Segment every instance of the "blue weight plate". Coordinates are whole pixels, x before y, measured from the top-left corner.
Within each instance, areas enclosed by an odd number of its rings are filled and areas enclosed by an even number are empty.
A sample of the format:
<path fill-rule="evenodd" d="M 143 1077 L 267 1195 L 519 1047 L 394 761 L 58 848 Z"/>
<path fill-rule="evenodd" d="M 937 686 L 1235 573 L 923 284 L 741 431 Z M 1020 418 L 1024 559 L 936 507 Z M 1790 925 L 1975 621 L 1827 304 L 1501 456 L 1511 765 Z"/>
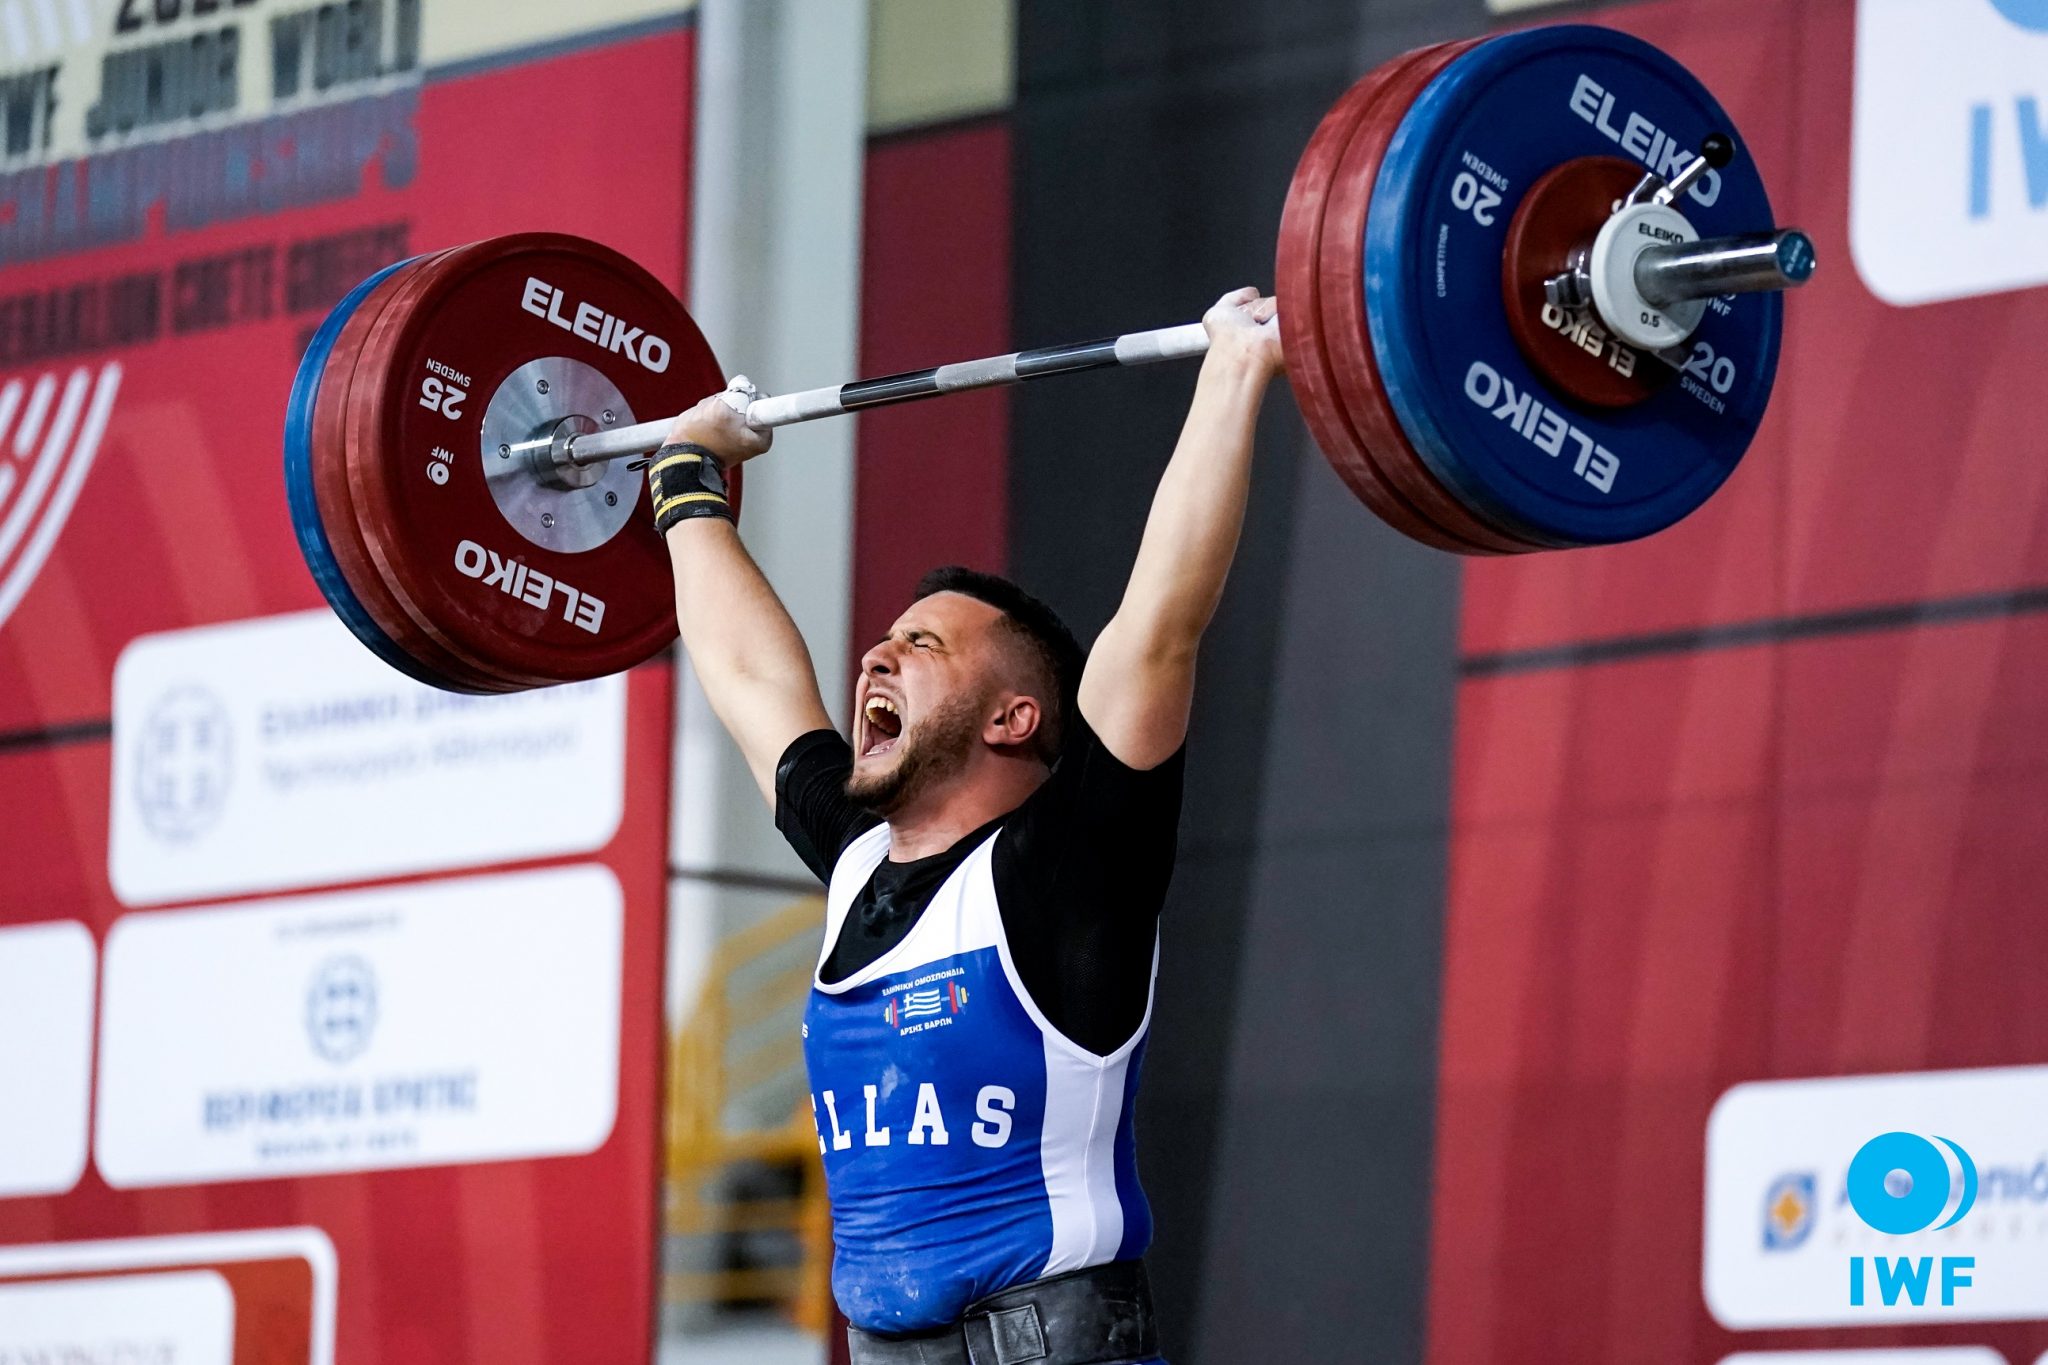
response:
<path fill-rule="evenodd" d="M 1577 405 L 1528 365 L 1510 330 L 1501 271 L 1506 235 L 1520 197 L 1555 166 L 1582 157 L 1622 155 L 1674 176 L 1710 132 L 1723 131 L 1738 143 L 1733 163 L 1705 177 L 1678 206 L 1703 237 L 1768 229 L 1775 223 L 1760 176 L 1725 111 L 1681 64 L 1639 39 L 1612 30 L 1573 24 L 1503 35 L 1466 53 L 1427 86 L 1402 120 L 1380 170 L 1365 232 L 1365 294 L 1374 350 L 1393 407 L 1430 470 L 1469 504 L 1538 541 L 1564 545 L 1620 542 L 1663 530 L 1702 504 L 1733 471 L 1760 424 L 1775 377 L 1782 326 L 1782 299 L 1772 292 L 1717 300 L 1688 343 L 1687 372 L 1643 403 L 1616 410 Z"/>
<path fill-rule="evenodd" d="M 336 341 L 351 315 L 378 284 L 408 262 L 400 261 L 377 272 L 346 294 L 322 322 L 300 360 L 288 401 L 283 447 L 287 498 L 296 539 L 306 564 L 328 603 L 352 633 L 378 657 L 414 680 L 443 690 L 474 691 L 429 668 L 402 649 L 373 620 L 342 573 L 321 518 L 313 481 L 312 421 L 319 388 Z"/>

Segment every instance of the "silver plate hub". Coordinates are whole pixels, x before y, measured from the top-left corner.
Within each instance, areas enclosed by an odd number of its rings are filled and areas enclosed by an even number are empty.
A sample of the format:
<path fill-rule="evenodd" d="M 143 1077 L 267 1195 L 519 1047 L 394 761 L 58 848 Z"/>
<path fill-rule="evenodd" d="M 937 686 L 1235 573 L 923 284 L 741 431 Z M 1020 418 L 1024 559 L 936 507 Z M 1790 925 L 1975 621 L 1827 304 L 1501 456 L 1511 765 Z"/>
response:
<path fill-rule="evenodd" d="M 635 418 L 616 387 L 596 368 L 569 357 L 542 357 L 516 368 L 491 395 L 482 424 L 480 456 L 487 485 L 499 510 L 515 531 L 532 543 L 558 553 L 580 553 L 597 548 L 612 539 L 634 515 L 645 480 L 626 460 L 615 460 L 580 468 L 567 465 L 562 455 L 567 436 L 631 425 Z"/>

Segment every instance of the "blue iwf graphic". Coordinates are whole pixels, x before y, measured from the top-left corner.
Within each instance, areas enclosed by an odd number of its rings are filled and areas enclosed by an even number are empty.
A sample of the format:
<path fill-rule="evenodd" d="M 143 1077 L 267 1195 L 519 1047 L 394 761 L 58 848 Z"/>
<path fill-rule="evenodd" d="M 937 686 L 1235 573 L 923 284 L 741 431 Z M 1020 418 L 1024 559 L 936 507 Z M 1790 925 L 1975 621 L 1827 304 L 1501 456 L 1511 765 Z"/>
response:
<path fill-rule="evenodd" d="M 2022 27 L 2037 31 L 2048 32 L 2048 0 L 1990 0 L 1998 12 L 2011 22 Z"/>
<path fill-rule="evenodd" d="M 2048 139 L 2044 134 L 2039 104 L 2035 97 L 2018 97 L 2013 103 L 2017 148 L 2024 170 L 2030 209 L 2038 209 L 2048 202 Z M 1987 219 L 1992 213 L 1992 171 L 1998 106 L 1981 102 L 1970 107 L 1969 214 L 1972 219 Z M 1999 13 L 2013 24 L 2037 32 L 2048 33 L 2048 0 L 1990 0 Z"/>
<path fill-rule="evenodd" d="M 1848 1200 L 1858 1217 L 1875 1231 L 1896 1237 L 1952 1227 L 1971 1210 L 1978 1192 L 1978 1171 L 1968 1152 L 1949 1139 L 1891 1131 L 1867 1141 L 1852 1158 L 1846 1180 Z M 1869 1257 L 1882 1304 L 1894 1307 L 1902 1297 L 1913 1306 L 1923 1306 L 1935 1274 L 1937 1257 Z M 1974 1257 L 1939 1257 L 1940 1304 L 1953 1307 L 1958 1290 L 1970 1285 Z M 1850 1257 L 1850 1306 L 1866 1304 L 1866 1257 Z"/>
<path fill-rule="evenodd" d="M 2017 149 L 2023 168 L 2029 209 L 2039 209 L 2048 203 L 2048 129 L 2044 129 L 2039 101 L 2031 95 L 2014 99 L 2012 113 Z M 1970 137 L 1969 214 L 1975 220 L 1992 216 L 1992 174 L 2000 107 L 1982 102 L 1970 107 Z"/>

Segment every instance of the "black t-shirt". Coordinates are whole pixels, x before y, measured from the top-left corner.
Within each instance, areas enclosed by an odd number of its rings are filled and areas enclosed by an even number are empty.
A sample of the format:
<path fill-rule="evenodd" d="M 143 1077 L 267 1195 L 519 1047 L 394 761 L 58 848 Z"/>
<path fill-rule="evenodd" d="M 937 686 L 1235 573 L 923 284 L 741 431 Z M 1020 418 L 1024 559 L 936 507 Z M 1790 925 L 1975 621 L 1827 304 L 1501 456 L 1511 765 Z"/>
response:
<path fill-rule="evenodd" d="M 1149 993 L 1157 925 L 1175 858 L 1185 750 L 1149 771 L 1126 767 L 1078 717 L 1070 741 L 1048 779 L 1018 807 L 939 853 L 907 863 L 883 860 L 852 906 L 820 974 L 828 984 L 848 978 L 904 939 L 941 883 L 998 826 L 991 871 L 1005 934 L 1020 980 L 1052 1026 L 1083 1048 L 1106 1055 L 1127 1041 L 1142 1022 Z M 847 799 L 843 787 L 853 765 L 850 744 L 834 731 L 820 729 L 791 742 L 776 772 L 776 825 L 809 868 L 826 882 L 846 845 L 880 820 Z"/>

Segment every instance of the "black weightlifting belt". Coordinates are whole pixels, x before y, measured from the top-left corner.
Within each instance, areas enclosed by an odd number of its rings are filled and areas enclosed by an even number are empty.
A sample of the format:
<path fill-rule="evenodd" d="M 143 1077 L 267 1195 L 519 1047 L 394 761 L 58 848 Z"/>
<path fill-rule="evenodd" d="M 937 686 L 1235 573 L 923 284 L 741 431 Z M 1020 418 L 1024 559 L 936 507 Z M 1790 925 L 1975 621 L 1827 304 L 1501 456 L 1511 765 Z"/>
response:
<path fill-rule="evenodd" d="M 1158 1354 L 1157 1335 L 1148 1283 L 1142 1261 L 1116 1262 L 1037 1280 L 991 1295 L 970 1305 L 959 1324 L 909 1336 L 880 1336 L 849 1327 L 851 1365 L 1130 1365 Z"/>

